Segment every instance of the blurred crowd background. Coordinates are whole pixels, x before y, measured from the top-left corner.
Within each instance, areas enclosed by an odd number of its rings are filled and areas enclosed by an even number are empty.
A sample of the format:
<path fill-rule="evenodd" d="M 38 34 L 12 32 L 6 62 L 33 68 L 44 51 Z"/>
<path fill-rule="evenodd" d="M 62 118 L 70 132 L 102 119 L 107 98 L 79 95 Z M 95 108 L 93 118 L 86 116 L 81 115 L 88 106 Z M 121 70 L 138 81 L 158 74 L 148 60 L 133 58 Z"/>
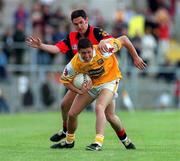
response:
<path fill-rule="evenodd" d="M 41 38 L 46 44 L 53 44 L 65 38 L 70 31 L 74 30 L 71 23 L 70 16 L 72 10 L 83 8 L 88 14 L 90 24 L 104 29 L 115 37 L 123 35 L 127 35 L 133 43 L 140 56 L 146 61 L 148 67 L 143 73 L 134 68 L 130 58 L 126 50 L 122 49 L 118 56 L 120 67 L 123 72 L 124 77 L 119 89 L 119 96 L 117 102 L 117 109 L 121 108 L 131 110 L 138 109 L 157 109 L 159 110 L 180 108 L 180 33 L 179 29 L 180 23 L 180 0 L 73 0 L 30 0 L 26 1 L 20 0 L 0 0 L 0 112 L 17 112 L 27 110 L 33 110 L 38 111 L 47 110 L 57 110 L 59 107 L 59 103 L 65 92 L 63 85 L 58 82 L 58 78 L 65 64 L 67 63 L 65 55 L 60 54 L 52 55 L 43 51 L 30 48 L 26 46 L 25 41 L 26 37 L 30 35 L 35 35 Z"/>

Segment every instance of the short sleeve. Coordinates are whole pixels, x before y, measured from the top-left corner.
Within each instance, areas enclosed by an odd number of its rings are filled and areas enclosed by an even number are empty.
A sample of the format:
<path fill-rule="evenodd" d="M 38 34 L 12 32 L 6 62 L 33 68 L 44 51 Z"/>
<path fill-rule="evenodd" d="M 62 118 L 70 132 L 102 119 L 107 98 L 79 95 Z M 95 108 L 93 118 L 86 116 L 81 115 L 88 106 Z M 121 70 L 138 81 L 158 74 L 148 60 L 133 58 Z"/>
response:
<path fill-rule="evenodd" d="M 72 62 L 69 62 L 65 67 L 62 75 L 61 76 L 60 82 L 63 83 L 68 83 L 72 82 L 72 80 L 74 77 L 76 73 L 72 65 Z"/>
<path fill-rule="evenodd" d="M 100 28 L 96 27 L 94 29 L 94 35 L 97 41 L 99 42 L 103 39 L 112 38 L 112 36 L 107 32 Z"/>
<path fill-rule="evenodd" d="M 67 37 L 63 40 L 56 43 L 56 44 L 54 45 L 58 47 L 60 52 L 64 54 L 65 54 L 70 50 L 71 50 L 70 42 L 69 35 L 67 35 Z"/>

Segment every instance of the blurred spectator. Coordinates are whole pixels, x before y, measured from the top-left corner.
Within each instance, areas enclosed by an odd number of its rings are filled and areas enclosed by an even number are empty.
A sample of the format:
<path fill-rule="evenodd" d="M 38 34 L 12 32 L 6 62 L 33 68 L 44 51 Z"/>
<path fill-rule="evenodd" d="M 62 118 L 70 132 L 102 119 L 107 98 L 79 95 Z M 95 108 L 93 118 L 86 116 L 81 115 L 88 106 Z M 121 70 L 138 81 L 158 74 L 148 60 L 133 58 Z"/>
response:
<path fill-rule="evenodd" d="M 144 34 L 145 24 L 145 20 L 144 16 L 140 14 L 137 14 L 135 15 L 130 19 L 128 27 L 128 35 L 132 38 L 138 35 L 141 36 Z"/>
<path fill-rule="evenodd" d="M 169 39 L 170 33 L 170 19 L 169 14 L 167 9 L 163 8 L 162 8 L 158 10 L 155 15 L 156 17 L 156 21 L 158 22 L 159 26 L 159 35 L 160 41 L 162 38 L 162 40 L 166 39 L 165 40 Z"/>
<path fill-rule="evenodd" d="M 39 2 L 35 2 L 33 5 L 31 12 L 31 18 L 33 30 L 38 26 L 39 31 L 38 33 L 42 34 L 43 26 L 43 17 L 42 10 L 42 6 Z"/>
<path fill-rule="evenodd" d="M 52 27 L 53 26 L 47 25 L 45 27 L 45 32 L 43 36 L 44 37 L 44 41 L 48 44 L 52 44 L 53 42 L 53 37 L 54 31 Z"/>
<path fill-rule="evenodd" d="M 13 63 L 18 64 L 23 64 L 24 47 L 23 45 L 25 41 L 25 36 L 24 25 L 22 23 L 18 23 L 16 27 L 15 31 L 13 35 L 14 45 L 14 56 L 15 62 Z"/>
<path fill-rule="evenodd" d="M 2 112 L 9 113 L 10 112 L 10 108 L 4 96 L 3 95 L 1 88 L 0 91 L 0 114 Z"/>
<path fill-rule="evenodd" d="M 178 0 L 170 0 L 169 5 L 170 5 L 169 8 L 169 12 L 173 20 L 175 13 L 176 8 L 175 10 L 176 7 L 176 1 Z"/>
<path fill-rule="evenodd" d="M 155 51 L 157 44 L 157 43 L 151 32 L 151 28 L 146 27 L 148 28 L 145 29 L 145 33 L 143 37 L 142 38 L 142 51 L 141 55 L 143 59 L 146 63 L 146 65 L 147 63 L 149 68 L 150 68 L 154 66 L 155 66 Z"/>
<path fill-rule="evenodd" d="M 22 96 L 22 105 L 26 107 L 33 106 L 34 104 L 34 99 L 32 91 L 29 85 L 26 92 L 25 90 L 25 92 Z"/>
<path fill-rule="evenodd" d="M 164 8 L 159 9 L 156 13 L 156 20 L 158 23 L 158 37 L 159 41 L 158 46 L 157 60 L 159 65 L 163 65 L 165 63 L 166 59 L 167 50 L 169 46 L 170 32 L 170 22 L 169 15 L 168 11 Z"/>
<path fill-rule="evenodd" d="M 0 11 L 2 11 L 4 6 L 4 0 L 0 0 Z"/>
<path fill-rule="evenodd" d="M 38 52 L 37 58 L 38 62 L 37 63 L 42 65 L 46 65 L 54 63 L 53 62 L 53 60 L 56 55 L 47 53 L 47 52 L 40 50 Z M 48 44 L 53 44 L 53 32 L 54 32 L 52 27 L 50 25 L 46 25 L 44 31 L 45 32 L 43 36 L 44 38 L 44 42 L 46 42 Z"/>
<path fill-rule="evenodd" d="M 124 11 L 120 10 L 117 10 L 115 14 L 115 20 L 112 27 L 112 34 L 114 37 L 118 37 L 123 35 L 127 35 L 128 33 L 128 25 L 125 21 L 124 18 L 125 20 L 125 15 Z"/>
<path fill-rule="evenodd" d="M 51 76 L 48 72 L 46 75 L 46 79 L 42 84 L 40 90 L 41 99 L 42 103 L 46 106 L 49 106 L 53 104 L 55 100 L 54 93 L 50 84 L 50 77 L 51 79 L 50 75 Z"/>
<path fill-rule="evenodd" d="M 22 24 L 25 28 L 26 26 L 28 17 L 28 13 L 26 9 L 25 8 L 23 3 L 20 3 L 18 6 L 18 7 L 15 12 L 14 15 L 15 25 L 13 26 L 17 26 L 18 24 Z"/>
<path fill-rule="evenodd" d="M 176 80 L 175 83 L 175 89 L 174 93 L 175 97 L 175 106 L 179 108 L 180 108 L 180 72 L 179 75 L 178 75 Z"/>
<path fill-rule="evenodd" d="M 99 9 L 93 9 L 93 10 L 91 14 L 91 20 L 90 20 L 93 25 L 101 28 L 105 28 L 106 22 L 105 24 L 105 20 L 101 13 Z"/>
<path fill-rule="evenodd" d="M 3 50 L 7 57 L 9 63 L 13 53 L 13 47 L 12 49 L 13 43 L 13 38 L 12 31 L 13 33 L 12 28 L 8 27 L 7 28 L 3 34 L 2 37 L 3 46 Z"/>
<path fill-rule="evenodd" d="M 42 5 L 42 12 L 43 16 L 42 14 L 43 18 L 43 22 L 44 28 L 46 25 L 50 25 L 50 20 L 52 16 L 51 9 L 50 11 L 50 6 L 48 5 Z"/>
<path fill-rule="evenodd" d="M 133 15 L 129 21 L 128 30 L 128 36 L 130 37 L 133 44 L 138 54 L 141 56 L 141 40 L 142 36 L 144 33 L 145 22 L 145 18 L 142 16 L 144 15 L 138 14 L 137 13 Z M 131 67 L 132 65 L 132 60 L 131 62 Z M 129 53 L 128 56 L 129 58 Z M 131 61 L 131 58 L 130 59 Z"/>
<path fill-rule="evenodd" d="M 151 12 L 154 13 L 160 8 L 168 8 L 168 5 L 166 4 L 168 4 L 166 0 L 148 0 L 148 6 Z"/>
<path fill-rule="evenodd" d="M 163 79 L 167 82 L 171 82 L 174 81 L 176 77 L 175 72 L 176 72 L 175 69 L 176 67 L 172 65 L 172 63 L 168 60 L 166 59 L 165 63 L 159 68 L 159 73 L 158 71 L 157 78 L 159 78 Z M 165 70 L 162 69 L 167 69 Z"/>
<path fill-rule="evenodd" d="M 131 38 L 131 41 L 137 52 L 140 57 L 141 55 L 141 37 L 138 32 Z M 131 57 L 129 53 L 127 56 L 128 56 L 128 65 L 130 68 L 133 67 L 133 62 Z M 129 52 L 128 50 L 127 52 Z"/>
<path fill-rule="evenodd" d="M 124 19 L 125 23 L 129 24 L 129 22 L 134 15 L 135 17 L 136 11 L 135 12 L 134 8 L 127 6 L 124 11 Z"/>
<path fill-rule="evenodd" d="M 62 13 L 62 9 L 60 7 L 56 9 L 54 13 L 53 13 L 51 18 L 50 21 L 51 26 L 53 26 L 53 28 L 57 30 L 61 25 L 62 27 L 62 25 L 67 27 L 66 22 L 67 24 L 67 19 L 63 12 Z"/>
<path fill-rule="evenodd" d="M 54 97 L 52 91 L 52 90 L 49 83 L 48 82 L 44 82 L 41 87 L 41 98 L 42 102 L 45 106 L 49 106 L 53 104 L 55 100 L 54 101 Z"/>
<path fill-rule="evenodd" d="M 32 106 L 34 103 L 34 99 L 33 94 L 30 87 L 29 80 L 27 76 L 20 76 L 18 80 L 18 89 L 21 96 L 22 105 L 25 106 Z"/>
<path fill-rule="evenodd" d="M 25 93 L 28 89 L 29 83 L 29 78 L 28 80 L 27 76 L 20 76 L 18 79 L 18 91 L 21 95 Z"/>
<path fill-rule="evenodd" d="M 39 25 L 36 25 L 33 29 L 33 35 L 34 35 L 42 39 L 43 39 L 43 35 L 44 36 L 42 32 L 42 26 L 38 24 Z"/>
<path fill-rule="evenodd" d="M 67 37 L 67 32 L 65 26 L 64 25 L 60 25 L 55 31 L 53 35 L 53 42 L 55 43 L 61 40 L 65 39 L 66 35 Z"/>
<path fill-rule="evenodd" d="M 172 97 L 170 93 L 168 92 L 170 91 L 163 91 L 159 97 L 159 105 L 160 109 L 164 109 L 170 107 L 172 104 Z"/>
<path fill-rule="evenodd" d="M 135 109 L 134 110 L 134 105 L 131 98 L 130 97 L 128 92 L 124 89 L 122 91 L 122 100 L 124 105 L 127 109 L 129 112 L 133 112 Z"/>
<path fill-rule="evenodd" d="M 156 18 L 154 14 L 148 10 L 147 11 L 146 13 L 145 11 L 145 29 L 148 28 L 150 29 L 152 34 L 157 41 L 158 39 L 158 21 L 157 23 Z"/>
<path fill-rule="evenodd" d="M 180 108 L 180 80 L 176 80 L 175 93 L 175 103 L 176 107 Z"/>
<path fill-rule="evenodd" d="M 42 65 L 48 65 L 52 63 L 50 54 L 49 54 L 46 52 L 42 50 L 38 50 L 37 57 L 37 64 Z"/>
<path fill-rule="evenodd" d="M 6 67 L 8 63 L 6 54 L 2 51 L 1 46 L 0 48 L 0 81 L 6 80 L 7 78 L 7 72 Z"/>
<path fill-rule="evenodd" d="M 135 34 L 131 39 L 134 46 L 138 54 L 141 55 L 142 43 L 141 45 L 142 41 L 141 43 L 142 39 L 141 41 L 142 38 L 140 34 L 138 33 L 140 32 L 136 32 Z"/>

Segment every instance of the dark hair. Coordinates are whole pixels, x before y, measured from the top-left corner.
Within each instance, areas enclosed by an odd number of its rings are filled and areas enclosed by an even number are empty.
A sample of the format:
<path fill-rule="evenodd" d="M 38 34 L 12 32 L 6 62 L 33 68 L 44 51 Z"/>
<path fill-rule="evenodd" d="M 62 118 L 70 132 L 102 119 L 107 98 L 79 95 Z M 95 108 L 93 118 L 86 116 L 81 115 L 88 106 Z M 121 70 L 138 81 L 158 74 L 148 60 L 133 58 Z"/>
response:
<path fill-rule="evenodd" d="M 78 17 L 81 17 L 85 19 L 87 18 L 86 12 L 83 10 L 74 10 L 71 14 L 71 21 L 74 21 L 72 20 Z"/>
<path fill-rule="evenodd" d="M 88 48 L 90 47 L 93 48 L 93 46 L 90 40 L 86 38 L 81 38 L 78 43 L 78 50 Z"/>

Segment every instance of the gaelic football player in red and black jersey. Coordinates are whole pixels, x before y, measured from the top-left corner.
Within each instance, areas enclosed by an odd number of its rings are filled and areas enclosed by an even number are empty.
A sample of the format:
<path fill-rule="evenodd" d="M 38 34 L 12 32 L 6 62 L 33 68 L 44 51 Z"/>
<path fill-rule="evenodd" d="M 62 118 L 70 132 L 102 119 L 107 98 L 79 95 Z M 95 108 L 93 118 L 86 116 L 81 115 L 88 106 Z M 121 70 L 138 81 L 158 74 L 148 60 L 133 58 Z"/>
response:
<path fill-rule="evenodd" d="M 80 38 L 84 38 L 84 37 L 89 39 L 93 45 L 99 44 L 99 49 L 100 47 L 101 51 L 107 52 L 108 50 L 105 43 L 101 40 L 113 37 L 103 30 L 99 28 L 91 26 L 88 22 L 88 18 L 85 11 L 83 10 L 76 10 L 72 12 L 71 16 L 71 20 L 76 31 L 72 32 L 69 33 L 65 39 L 61 41 L 56 43 L 55 45 L 51 45 L 42 43 L 41 39 L 37 37 L 31 36 L 26 39 L 26 43 L 31 47 L 40 49 L 53 54 L 60 53 L 61 53 L 65 54 L 68 59 L 68 62 L 77 52 L 77 45 Z M 56 142 L 60 141 L 66 137 L 67 127 L 67 118 L 68 112 L 77 93 L 74 92 L 70 90 L 68 90 L 61 102 L 61 107 L 63 123 L 63 130 L 61 130 L 50 138 L 51 141 Z M 128 146 L 132 144 L 126 144 L 122 141 L 126 141 L 127 139 L 126 133 L 123 127 L 122 127 L 120 131 L 117 134 L 119 138 L 123 143 L 127 149 L 134 149 L 134 147 Z M 50 148 L 59 148 L 59 144 L 55 144 Z"/>

